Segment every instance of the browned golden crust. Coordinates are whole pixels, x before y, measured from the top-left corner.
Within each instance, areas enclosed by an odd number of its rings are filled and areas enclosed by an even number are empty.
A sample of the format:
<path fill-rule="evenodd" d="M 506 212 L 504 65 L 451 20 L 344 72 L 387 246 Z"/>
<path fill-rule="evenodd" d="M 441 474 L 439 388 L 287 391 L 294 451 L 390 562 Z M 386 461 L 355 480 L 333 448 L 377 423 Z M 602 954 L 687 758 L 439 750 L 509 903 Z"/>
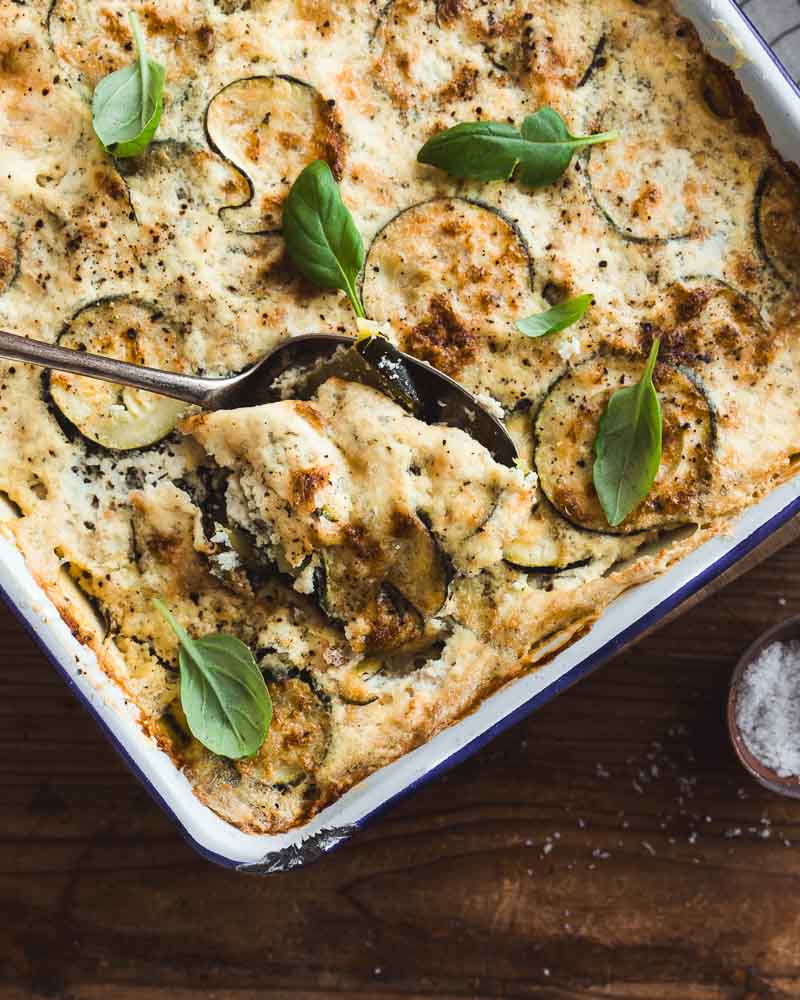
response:
<path fill-rule="evenodd" d="M 457 376 L 463 367 L 475 359 L 477 351 L 477 336 L 462 324 L 445 296 L 439 295 L 430 299 L 428 316 L 415 326 L 406 337 L 405 346 L 406 350 L 452 376 Z"/>

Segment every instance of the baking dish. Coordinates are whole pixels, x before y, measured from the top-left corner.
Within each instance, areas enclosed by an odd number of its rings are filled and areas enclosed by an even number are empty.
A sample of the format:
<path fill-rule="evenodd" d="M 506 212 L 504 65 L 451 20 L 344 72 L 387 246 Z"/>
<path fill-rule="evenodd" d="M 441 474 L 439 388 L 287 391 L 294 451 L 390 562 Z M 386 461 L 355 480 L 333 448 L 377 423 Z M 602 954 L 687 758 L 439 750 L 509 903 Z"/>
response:
<path fill-rule="evenodd" d="M 604 661 L 733 564 L 800 510 L 800 480 L 794 479 L 737 520 L 730 535 L 710 541 L 658 579 L 626 594 L 609 608 L 589 634 L 534 673 L 516 681 L 483 702 L 476 711 L 423 746 L 371 776 L 304 826 L 284 834 L 256 836 L 242 833 L 213 814 L 195 798 L 187 781 L 174 766 L 140 731 L 120 692 L 104 675 L 90 654 L 80 646 L 29 575 L 20 556 L 8 542 L 0 542 L 0 587 L 126 761 L 199 851 L 214 861 L 248 871 L 264 873 L 297 867 L 321 855 L 342 841 L 395 798 L 475 751 L 492 737 Z M 777 147 L 787 158 L 800 160 L 800 102 L 796 89 L 731 0 L 684 0 L 678 8 L 693 20 L 712 53 L 733 66 L 765 120 Z"/>

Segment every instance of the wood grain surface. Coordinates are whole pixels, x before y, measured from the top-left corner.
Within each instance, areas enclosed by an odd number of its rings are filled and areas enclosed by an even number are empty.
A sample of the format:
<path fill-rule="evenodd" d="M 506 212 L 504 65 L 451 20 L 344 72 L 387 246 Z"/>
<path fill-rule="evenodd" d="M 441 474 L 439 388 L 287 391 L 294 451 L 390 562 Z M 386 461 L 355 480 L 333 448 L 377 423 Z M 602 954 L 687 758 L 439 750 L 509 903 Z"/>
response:
<path fill-rule="evenodd" d="M 722 713 L 728 679 L 738 654 L 763 628 L 800 609 L 800 545 L 794 544 L 602 669 L 440 780 L 417 792 L 336 853 L 307 870 L 264 879 L 215 868 L 195 855 L 120 763 L 39 652 L 6 613 L 0 614 L 0 717 L 0 996 L 148 1000 L 216 998 L 536 997 L 551 1000 L 585 997 L 649 1000 L 705 1000 L 800 996 L 800 805 L 765 792 L 740 769 L 727 742 Z"/>

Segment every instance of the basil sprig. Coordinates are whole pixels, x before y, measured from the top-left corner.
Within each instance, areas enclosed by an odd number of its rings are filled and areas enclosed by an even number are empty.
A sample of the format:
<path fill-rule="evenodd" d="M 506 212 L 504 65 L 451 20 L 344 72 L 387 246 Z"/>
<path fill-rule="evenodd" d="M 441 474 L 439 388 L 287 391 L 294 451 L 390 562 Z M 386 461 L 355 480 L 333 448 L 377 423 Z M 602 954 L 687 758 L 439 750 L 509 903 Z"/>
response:
<path fill-rule="evenodd" d="M 657 338 L 653 343 L 641 380 L 635 385 L 620 389 L 613 393 L 600 420 L 594 446 L 595 458 L 593 469 L 594 485 L 609 525 L 617 527 L 648 495 L 659 469 L 662 451 L 662 417 L 659 399 L 652 380 L 661 341 Z"/>
<path fill-rule="evenodd" d="M 235 759 L 254 755 L 264 742 L 272 719 L 272 703 L 266 684 L 249 648 L 237 638 L 221 634 L 209 635 L 193 640 L 180 625 L 163 602 L 155 597 L 154 604 L 180 640 L 179 656 L 181 704 L 193 736 L 215 754 Z"/>
<path fill-rule="evenodd" d="M 532 338 L 538 338 L 553 333 L 562 331 L 580 320 L 584 315 L 593 301 L 593 294 L 584 294 L 561 303 L 539 314 L 531 316 L 516 322 L 516 328 L 525 335 Z"/>
<path fill-rule="evenodd" d="M 343 201 L 337 184 L 327 163 L 318 159 L 305 167 L 294 182 L 284 205 L 282 220 L 282 229 L 289 257 L 301 273 L 316 285 L 346 291 L 357 317 L 364 319 L 366 315 L 356 289 L 356 281 L 364 262 L 365 253 L 362 237 L 349 211 Z"/>
<path fill-rule="evenodd" d="M 136 14 L 131 10 L 129 18 L 137 52 L 137 61 L 104 77 L 95 88 L 92 103 L 93 125 L 95 133 L 106 150 L 117 158 L 133 157 L 144 151 L 150 142 L 159 124 L 163 108 L 164 66 L 147 55 L 142 31 Z"/>
<path fill-rule="evenodd" d="M 424 144 L 417 155 L 418 162 L 439 167 L 455 177 L 482 181 L 509 180 L 515 175 L 523 185 L 534 188 L 551 184 L 560 178 L 569 166 L 575 153 L 585 146 L 612 141 L 619 137 L 616 130 L 584 137 L 573 136 L 558 113 L 546 105 L 535 113 L 525 117 L 520 130 L 509 124 L 489 121 L 458 124 L 435 135 Z"/>

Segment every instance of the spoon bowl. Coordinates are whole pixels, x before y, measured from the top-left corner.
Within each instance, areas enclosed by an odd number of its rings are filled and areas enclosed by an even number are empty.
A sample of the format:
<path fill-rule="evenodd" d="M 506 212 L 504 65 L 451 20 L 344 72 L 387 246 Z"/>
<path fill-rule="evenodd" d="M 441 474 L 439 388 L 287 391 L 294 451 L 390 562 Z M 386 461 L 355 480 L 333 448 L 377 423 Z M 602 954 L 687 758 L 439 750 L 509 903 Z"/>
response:
<path fill-rule="evenodd" d="M 800 639 L 800 616 L 794 616 L 770 628 L 751 644 L 738 661 L 731 678 L 726 715 L 729 734 L 735 753 L 744 767 L 756 781 L 773 792 L 789 797 L 800 799 L 800 775 L 781 776 L 759 760 L 749 749 L 738 724 L 737 713 L 737 704 L 744 676 L 748 668 L 761 654 L 766 648 L 776 642 L 784 643 Z"/>
<path fill-rule="evenodd" d="M 73 373 L 164 395 L 210 410 L 227 409 L 254 406 L 282 398 L 274 385 L 281 375 L 293 368 L 309 369 L 333 356 L 337 350 L 356 344 L 351 337 L 333 334 L 309 334 L 288 338 L 259 360 L 239 373 L 221 378 L 208 378 L 163 371 L 77 350 L 72 350 L 0 331 L 0 357 Z M 513 467 L 517 458 L 516 447 L 502 423 L 486 410 L 475 397 L 456 381 L 424 362 L 397 350 L 396 356 L 405 365 L 424 404 L 426 420 L 460 428 L 484 446 L 498 463 Z"/>

